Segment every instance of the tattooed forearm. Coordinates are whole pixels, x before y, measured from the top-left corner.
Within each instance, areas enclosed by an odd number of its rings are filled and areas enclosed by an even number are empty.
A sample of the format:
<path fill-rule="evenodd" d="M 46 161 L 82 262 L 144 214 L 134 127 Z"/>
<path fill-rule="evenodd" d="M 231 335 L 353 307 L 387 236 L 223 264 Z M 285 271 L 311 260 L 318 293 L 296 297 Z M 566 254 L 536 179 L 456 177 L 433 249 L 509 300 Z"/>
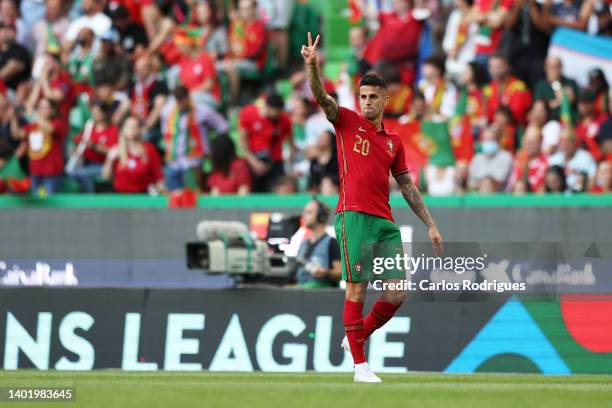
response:
<path fill-rule="evenodd" d="M 409 174 L 407 172 L 396 177 L 399 186 L 404 198 L 412 210 L 426 226 L 430 227 L 435 226 L 435 223 L 424 203 L 421 195 L 418 189 L 414 184 Z"/>
<path fill-rule="evenodd" d="M 316 64 L 308 64 L 307 67 L 308 78 L 312 92 L 317 102 L 321 107 L 325 113 L 327 118 L 333 121 L 336 119 L 339 109 L 335 100 L 326 92 L 319 75 L 318 69 Z"/>

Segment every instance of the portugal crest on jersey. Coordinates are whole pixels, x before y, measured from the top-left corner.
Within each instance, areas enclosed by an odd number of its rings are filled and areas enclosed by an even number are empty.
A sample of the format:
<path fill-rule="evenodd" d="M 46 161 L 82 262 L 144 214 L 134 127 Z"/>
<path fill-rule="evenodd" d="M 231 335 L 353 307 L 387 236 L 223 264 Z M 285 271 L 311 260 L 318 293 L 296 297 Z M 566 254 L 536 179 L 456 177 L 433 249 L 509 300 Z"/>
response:
<path fill-rule="evenodd" d="M 387 139 L 387 153 L 392 156 L 395 151 L 396 147 L 394 142 L 390 139 Z"/>

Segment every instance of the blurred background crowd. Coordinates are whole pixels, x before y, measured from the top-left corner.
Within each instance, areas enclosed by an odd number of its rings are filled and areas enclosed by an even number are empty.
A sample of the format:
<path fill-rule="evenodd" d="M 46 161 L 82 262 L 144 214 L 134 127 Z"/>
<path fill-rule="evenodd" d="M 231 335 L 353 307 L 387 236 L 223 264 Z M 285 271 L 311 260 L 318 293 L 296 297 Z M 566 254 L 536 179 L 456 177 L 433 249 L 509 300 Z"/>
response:
<path fill-rule="evenodd" d="M 412 176 L 423 191 L 429 195 L 570 192 L 606 193 L 612 191 L 612 126 L 609 82 L 612 71 L 612 3 L 599 0 L 35 0 L 0 0 L 0 193 L 46 195 L 64 192 L 100 193 L 104 192 L 157 194 L 188 189 L 214 195 L 257 192 L 337 194 L 339 186 L 334 129 L 315 104 L 306 80 L 299 50 L 309 31 L 322 34 L 320 65 L 326 89 L 343 106 L 358 110 L 355 87 L 362 75 L 374 70 L 386 79 L 390 99 L 385 110 L 385 126 L 397 131 L 405 144 Z"/>

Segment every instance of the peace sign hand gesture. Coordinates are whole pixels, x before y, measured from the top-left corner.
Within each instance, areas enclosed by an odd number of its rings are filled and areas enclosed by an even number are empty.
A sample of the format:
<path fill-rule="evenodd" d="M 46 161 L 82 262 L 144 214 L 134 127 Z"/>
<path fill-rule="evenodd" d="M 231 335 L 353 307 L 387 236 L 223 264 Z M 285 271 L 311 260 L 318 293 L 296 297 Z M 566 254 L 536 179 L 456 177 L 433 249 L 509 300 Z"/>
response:
<path fill-rule="evenodd" d="M 320 35 L 317 35 L 313 45 L 312 37 L 312 33 L 308 32 L 308 46 L 302 45 L 301 53 L 303 57 L 306 64 L 309 65 L 316 65 L 317 58 L 316 49 L 320 39 Z"/>

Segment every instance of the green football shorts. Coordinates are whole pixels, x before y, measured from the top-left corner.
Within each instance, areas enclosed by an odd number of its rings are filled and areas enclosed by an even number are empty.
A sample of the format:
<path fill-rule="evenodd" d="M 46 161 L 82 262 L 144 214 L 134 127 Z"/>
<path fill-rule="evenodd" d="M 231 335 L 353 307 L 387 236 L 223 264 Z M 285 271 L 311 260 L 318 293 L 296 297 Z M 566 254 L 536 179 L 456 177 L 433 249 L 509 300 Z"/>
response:
<path fill-rule="evenodd" d="M 381 258 L 395 258 L 398 254 L 403 257 L 402 239 L 398 227 L 392 222 L 384 218 L 354 211 L 346 211 L 336 214 L 335 223 L 335 230 L 340 249 L 342 265 L 342 279 L 348 282 L 362 282 L 397 278 L 406 279 L 406 271 L 395 267 L 383 268 L 381 264 Z"/>

